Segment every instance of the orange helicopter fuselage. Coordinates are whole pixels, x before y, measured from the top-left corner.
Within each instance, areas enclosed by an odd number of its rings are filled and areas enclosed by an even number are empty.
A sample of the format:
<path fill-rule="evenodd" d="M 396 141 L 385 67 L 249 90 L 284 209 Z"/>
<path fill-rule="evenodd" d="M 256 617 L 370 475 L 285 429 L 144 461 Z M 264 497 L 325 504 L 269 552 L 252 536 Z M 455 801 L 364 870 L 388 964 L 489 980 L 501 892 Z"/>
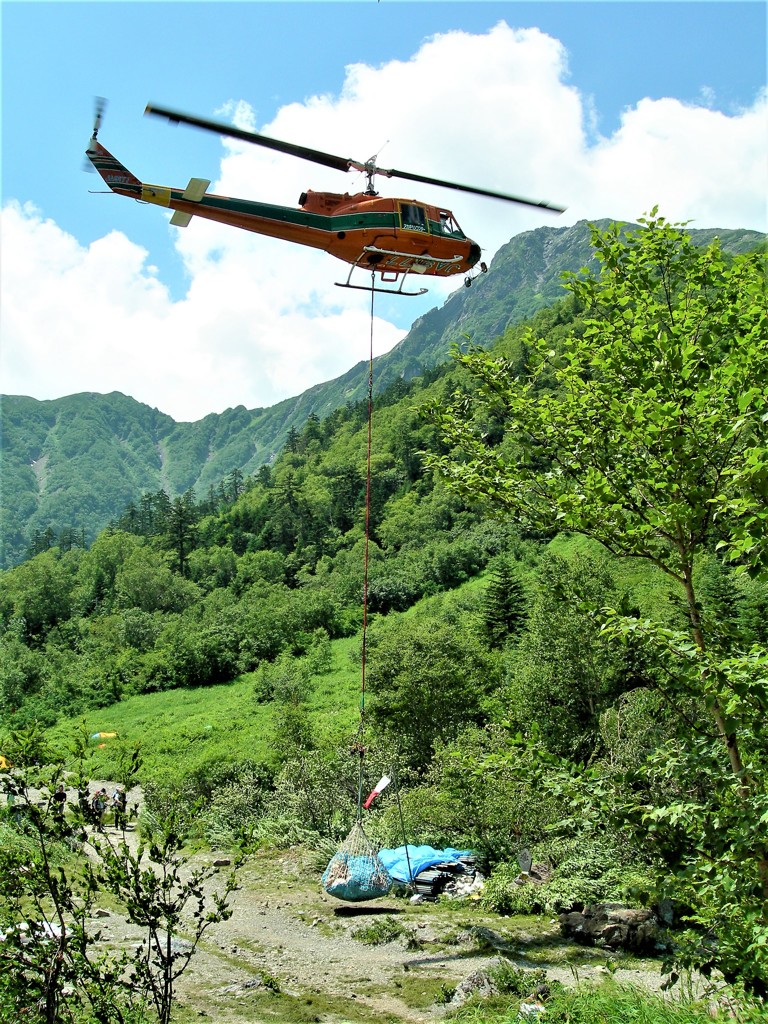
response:
<path fill-rule="evenodd" d="M 347 263 L 375 271 L 383 275 L 413 273 L 444 277 L 467 272 L 480 260 L 480 247 L 463 233 L 449 210 L 413 199 L 383 197 L 370 193 L 342 194 L 309 191 L 301 195 L 296 208 L 209 194 L 205 191 L 209 182 L 193 178 L 185 190 L 142 183 L 96 141 L 92 140 L 87 156 L 113 192 L 174 210 L 173 224 L 184 227 L 192 217 L 198 217 L 326 251 Z"/>

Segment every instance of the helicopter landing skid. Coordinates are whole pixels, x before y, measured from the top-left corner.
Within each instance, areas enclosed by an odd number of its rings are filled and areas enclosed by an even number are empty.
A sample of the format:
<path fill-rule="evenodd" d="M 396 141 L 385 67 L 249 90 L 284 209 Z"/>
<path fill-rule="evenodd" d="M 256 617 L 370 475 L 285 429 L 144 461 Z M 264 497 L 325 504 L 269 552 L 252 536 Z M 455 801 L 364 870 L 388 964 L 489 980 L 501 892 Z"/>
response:
<path fill-rule="evenodd" d="M 381 249 L 375 246 L 365 246 L 361 255 L 351 267 L 346 282 L 336 282 L 337 286 L 407 296 L 417 296 L 425 294 L 429 289 L 423 287 L 416 291 L 404 291 L 403 287 L 409 273 L 424 273 L 433 268 L 450 266 L 461 262 L 460 256 L 449 259 L 436 259 L 427 255 L 415 256 L 413 254 Z M 370 269 L 380 274 L 383 283 L 395 283 L 400 280 L 399 288 L 378 288 L 374 285 L 363 285 L 351 284 L 352 273 L 359 267 L 363 269 Z M 368 265 L 363 267 L 362 260 L 368 260 Z"/>
<path fill-rule="evenodd" d="M 351 284 L 351 278 L 354 270 L 360 266 L 359 259 L 350 269 L 346 282 L 335 282 L 336 286 L 381 293 L 408 296 L 417 296 L 425 294 L 429 289 L 421 288 L 417 291 L 403 291 L 408 272 L 404 270 L 399 271 L 389 270 L 391 271 L 379 270 L 382 282 L 395 284 L 400 278 L 399 288 L 388 288 L 376 287 L 373 283 L 369 285 Z M 371 267 L 371 279 L 374 280 L 374 271 Z"/>
<path fill-rule="evenodd" d="M 421 288 L 417 291 L 404 291 L 403 286 L 405 283 L 406 274 L 396 275 L 403 278 L 398 288 L 387 288 L 377 287 L 373 285 L 365 285 L 351 284 L 349 279 L 345 282 L 335 282 L 336 286 L 347 288 L 387 294 L 410 296 L 419 296 L 427 293 L 428 288 Z M 382 275 L 382 280 L 385 280 Z"/>

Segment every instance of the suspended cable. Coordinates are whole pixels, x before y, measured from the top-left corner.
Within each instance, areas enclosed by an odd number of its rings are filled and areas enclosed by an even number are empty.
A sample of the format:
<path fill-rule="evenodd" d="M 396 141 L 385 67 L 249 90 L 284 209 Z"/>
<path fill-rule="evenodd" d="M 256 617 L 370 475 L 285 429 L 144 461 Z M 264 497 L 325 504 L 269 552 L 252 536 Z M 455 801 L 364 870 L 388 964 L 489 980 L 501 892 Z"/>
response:
<path fill-rule="evenodd" d="M 363 807 L 368 807 L 373 798 L 389 779 L 385 777 L 363 805 L 363 779 L 365 750 L 365 700 L 369 583 L 369 556 L 371 505 L 371 473 L 373 397 L 373 346 L 375 277 L 372 269 L 371 275 L 370 341 L 367 406 L 367 440 L 364 559 L 360 718 L 357 734 L 351 752 L 357 755 L 359 764 L 357 817 L 351 831 L 329 863 L 322 877 L 323 889 L 338 899 L 353 902 L 378 898 L 387 895 L 393 880 L 379 858 L 377 850 L 366 835 L 362 822 Z M 406 849 L 409 877 L 412 885 L 412 874 L 399 793 L 397 798 Z"/>
<path fill-rule="evenodd" d="M 359 755 L 358 802 L 357 816 L 359 821 L 362 817 L 364 742 L 365 718 L 365 695 L 368 617 L 370 518 L 371 508 L 371 475 L 373 392 L 373 346 L 374 324 L 374 270 L 371 274 L 370 328 L 369 349 L 369 363 L 367 397 L 367 434 L 364 554 L 363 607 L 361 671 L 360 721 L 355 749 Z"/>

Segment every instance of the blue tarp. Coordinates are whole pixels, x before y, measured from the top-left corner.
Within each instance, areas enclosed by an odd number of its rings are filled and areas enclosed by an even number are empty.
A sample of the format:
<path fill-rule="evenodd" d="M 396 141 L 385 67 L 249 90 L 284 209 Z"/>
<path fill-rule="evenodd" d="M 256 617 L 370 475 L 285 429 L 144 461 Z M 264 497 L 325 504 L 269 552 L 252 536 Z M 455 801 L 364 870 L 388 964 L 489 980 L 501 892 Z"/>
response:
<path fill-rule="evenodd" d="M 408 844 L 406 858 L 406 847 L 402 846 L 394 849 L 381 849 L 378 853 L 378 858 L 391 876 L 395 881 L 404 882 L 411 881 L 423 871 L 437 864 L 457 862 L 462 856 L 468 856 L 472 854 L 472 850 L 460 850 L 453 848 L 436 849 L 430 846 L 424 845 L 419 846 Z M 412 878 L 408 874 L 409 860 Z"/>

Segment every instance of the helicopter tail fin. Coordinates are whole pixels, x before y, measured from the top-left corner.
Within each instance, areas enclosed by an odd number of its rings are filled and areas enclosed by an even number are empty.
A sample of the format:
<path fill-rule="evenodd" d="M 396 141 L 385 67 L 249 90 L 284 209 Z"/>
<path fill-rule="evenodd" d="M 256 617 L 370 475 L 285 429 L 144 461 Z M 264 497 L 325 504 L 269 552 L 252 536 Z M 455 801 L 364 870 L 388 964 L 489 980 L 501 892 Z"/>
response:
<path fill-rule="evenodd" d="M 112 191 L 117 193 L 136 197 L 141 195 L 142 187 L 141 181 L 137 178 L 108 151 L 99 143 L 94 135 L 90 140 L 86 155 L 93 166 Z"/>

